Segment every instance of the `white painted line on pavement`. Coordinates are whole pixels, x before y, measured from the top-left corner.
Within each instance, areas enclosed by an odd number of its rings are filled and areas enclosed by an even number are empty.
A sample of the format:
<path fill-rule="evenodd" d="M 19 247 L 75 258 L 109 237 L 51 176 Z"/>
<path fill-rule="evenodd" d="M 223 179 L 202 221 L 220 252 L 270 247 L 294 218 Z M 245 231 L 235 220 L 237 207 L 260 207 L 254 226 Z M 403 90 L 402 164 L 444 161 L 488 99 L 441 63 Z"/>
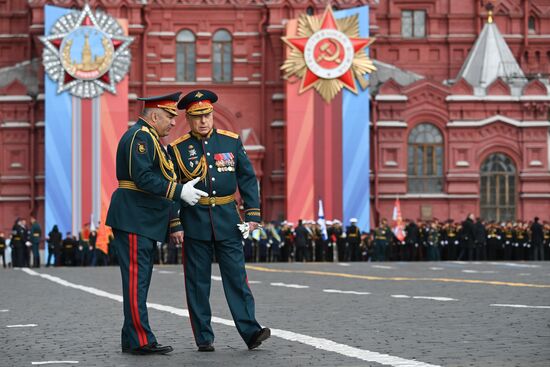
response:
<path fill-rule="evenodd" d="M 342 266 L 350 266 L 350 264 L 348 263 L 339 262 L 338 264 L 337 262 L 337 265 Z"/>
<path fill-rule="evenodd" d="M 259 281 L 249 280 L 248 283 L 251 284 L 260 284 L 263 282 Z"/>
<path fill-rule="evenodd" d="M 32 365 L 39 365 L 56 364 L 77 364 L 80 362 L 78 361 L 39 361 L 35 362 L 32 362 Z"/>
<path fill-rule="evenodd" d="M 161 274 L 173 274 L 176 272 L 174 271 L 169 271 L 163 270 L 159 270 L 158 273 Z"/>
<path fill-rule="evenodd" d="M 544 309 L 550 309 L 550 306 L 531 306 L 527 305 L 509 304 L 492 304 L 489 306 L 500 307 L 521 308 L 525 308 Z"/>
<path fill-rule="evenodd" d="M 380 353 L 354 347 L 332 341 L 327 339 L 310 336 L 279 329 L 271 329 L 271 335 L 290 341 L 294 341 L 326 351 L 340 354 L 344 356 L 395 367 L 440 367 L 440 366 Z M 122 296 L 110 293 L 91 287 L 71 283 L 58 277 L 53 276 L 36 272 L 30 269 L 25 268 L 21 271 L 33 276 L 38 276 L 69 288 L 77 289 L 94 295 L 111 299 L 122 303 Z M 171 313 L 183 317 L 189 317 L 188 310 L 152 303 L 147 303 L 148 308 L 150 308 Z M 212 317 L 212 322 L 230 326 L 235 326 L 233 321 L 217 317 Z"/>
<path fill-rule="evenodd" d="M 9 312 L 9 310 L 7 309 L 2 309 L 1 308 L 0 313 Z"/>
<path fill-rule="evenodd" d="M 34 327 L 39 326 L 36 324 L 20 324 L 16 325 L 8 325 L 5 327 L 10 328 L 19 328 Z"/>
<path fill-rule="evenodd" d="M 335 293 L 348 294 L 363 295 L 367 295 L 371 294 L 370 292 L 366 292 L 350 291 L 345 291 L 333 289 L 323 289 L 323 292 L 330 293 Z"/>
<path fill-rule="evenodd" d="M 394 268 L 390 266 L 378 265 L 372 265 L 372 268 L 388 269 L 394 269 Z"/>
<path fill-rule="evenodd" d="M 531 268 L 539 268 L 540 266 L 541 265 L 528 264 L 510 263 L 493 262 L 489 262 L 489 264 L 494 265 L 507 266 L 512 267 Z"/>
<path fill-rule="evenodd" d="M 439 301 L 444 301 L 442 302 L 449 301 L 458 301 L 457 299 L 445 297 L 438 297 L 418 296 L 398 295 L 391 295 L 391 297 L 396 298 L 406 299 L 410 298 L 415 299 L 423 299 Z"/>
<path fill-rule="evenodd" d="M 221 276 L 219 276 L 211 275 L 211 279 L 217 281 L 222 281 L 222 280 Z"/>
<path fill-rule="evenodd" d="M 436 297 L 418 296 L 414 296 L 411 298 L 418 299 L 423 299 L 439 301 L 445 302 L 450 301 L 458 301 L 457 299 L 445 297 Z"/>
<path fill-rule="evenodd" d="M 436 271 L 440 270 L 444 270 L 444 268 L 438 267 L 431 267 L 428 269 L 432 270 L 436 270 Z"/>
<path fill-rule="evenodd" d="M 292 288 L 302 289 L 305 288 L 309 288 L 309 286 L 294 284 L 289 284 L 278 282 L 274 283 L 270 283 L 270 285 L 274 286 Z"/>
<path fill-rule="evenodd" d="M 519 273 L 518 276 L 529 276 L 532 274 L 530 273 Z"/>
<path fill-rule="evenodd" d="M 489 271 L 477 270 L 465 269 L 461 271 L 464 273 L 475 273 L 488 274 L 492 274 L 497 272 L 493 271 Z"/>

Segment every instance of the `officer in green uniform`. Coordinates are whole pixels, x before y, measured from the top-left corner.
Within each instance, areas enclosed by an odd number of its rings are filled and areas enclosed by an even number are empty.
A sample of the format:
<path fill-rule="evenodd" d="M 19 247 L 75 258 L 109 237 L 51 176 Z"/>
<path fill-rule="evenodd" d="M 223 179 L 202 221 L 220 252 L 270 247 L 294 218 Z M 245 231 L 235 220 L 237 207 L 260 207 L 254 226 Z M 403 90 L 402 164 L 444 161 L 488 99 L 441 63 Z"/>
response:
<path fill-rule="evenodd" d="M 376 257 L 375 261 L 386 261 L 386 256 L 388 244 L 391 237 L 391 231 L 387 224 L 387 219 L 383 218 L 379 227 L 376 228 L 374 235 L 375 251 Z"/>
<path fill-rule="evenodd" d="M 30 238 L 32 245 L 33 263 L 32 267 L 36 268 L 40 268 L 40 261 L 39 246 L 42 234 L 41 227 L 34 216 L 30 216 L 31 227 L 30 232 Z"/>
<path fill-rule="evenodd" d="M 201 194 L 191 183 L 185 186 L 177 182 L 173 164 L 159 139 L 168 135 L 175 122 L 174 117 L 177 116 L 176 104 L 181 93 L 175 93 L 170 95 L 138 99 L 145 101 L 144 110 L 136 123 L 122 137 L 118 145 L 116 160 L 116 171 L 119 187 L 113 194 L 105 223 L 113 228 L 114 242 L 122 275 L 124 320 L 121 339 L 123 352 L 137 354 L 163 354 L 173 351 L 172 347 L 159 345 L 149 325 L 146 300 L 152 274 L 154 253 L 158 242 L 165 242 L 168 235 L 170 212 L 175 206 L 174 201 L 181 198 L 189 205 L 195 204 Z"/>
<path fill-rule="evenodd" d="M 254 349 L 270 336 L 270 329 L 262 328 L 255 318 L 255 304 L 247 279 L 241 233 L 238 226 L 242 221 L 235 200 L 237 186 L 244 203 L 244 222 L 249 225 L 250 234 L 261 222 L 258 185 L 255 173 L 238 135 L 232 132 L 213 128 L 213 105 L 218 99 L 216 94 L 207 90 L 195 90 L 183 97 L 178 104 L 178 109 L 185 109 L 186 115 L 191 131 L 170 144 L 169 149 L 171 156 L 175 158 L 178 176 L 182 182 L 193 182 L 200 179 L 197 187 L 208 193 L 209 197 L 201 198 L 196 206 L 181 205 L 180 216 L 185 236 L 184 247 L 184 261 L 186 293 L 190 319 L 196 343 L 200 351 L 214 351 L 214 335 L 211 325 L 211 310 L 209 300 L 211 281 L 211 265 L 214 253 L 219 264 L 226 298 L 238 331 L 250 350 Z"/>

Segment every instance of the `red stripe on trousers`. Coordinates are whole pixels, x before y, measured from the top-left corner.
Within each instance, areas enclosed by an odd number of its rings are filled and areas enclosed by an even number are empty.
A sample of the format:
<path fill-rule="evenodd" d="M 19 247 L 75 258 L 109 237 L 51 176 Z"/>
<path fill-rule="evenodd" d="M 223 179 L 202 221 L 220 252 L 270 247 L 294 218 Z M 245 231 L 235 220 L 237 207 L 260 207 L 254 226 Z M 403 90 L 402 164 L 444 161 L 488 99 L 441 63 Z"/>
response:
<path fill-rule="evenodd" d="M 138 336 L 138 339 L 140 346 L 147 345 L 147 337 L 143 328 L 140 321 L 138 303 L 138 274 L 137 251 L 137 234 L 130 234 L 130 278 L 131 284 L 130 288 L 131 296 L 130 294 L 132 312 L 132 316 L 134 327 Z"/>

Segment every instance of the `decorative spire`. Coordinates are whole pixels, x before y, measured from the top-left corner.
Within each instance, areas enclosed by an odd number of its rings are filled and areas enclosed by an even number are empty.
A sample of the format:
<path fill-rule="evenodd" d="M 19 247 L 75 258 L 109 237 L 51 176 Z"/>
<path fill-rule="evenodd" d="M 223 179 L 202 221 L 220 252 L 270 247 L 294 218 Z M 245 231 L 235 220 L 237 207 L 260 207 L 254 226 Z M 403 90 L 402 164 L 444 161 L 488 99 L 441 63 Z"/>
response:
<path fill-rule="evenodd" d="M 488 2 L 485 6 L 485 8 L 488 12 L 488 17 L 487 21 L 489 24 L 493 23 L 493 12 L 494 6 L 492 2 Z"/>

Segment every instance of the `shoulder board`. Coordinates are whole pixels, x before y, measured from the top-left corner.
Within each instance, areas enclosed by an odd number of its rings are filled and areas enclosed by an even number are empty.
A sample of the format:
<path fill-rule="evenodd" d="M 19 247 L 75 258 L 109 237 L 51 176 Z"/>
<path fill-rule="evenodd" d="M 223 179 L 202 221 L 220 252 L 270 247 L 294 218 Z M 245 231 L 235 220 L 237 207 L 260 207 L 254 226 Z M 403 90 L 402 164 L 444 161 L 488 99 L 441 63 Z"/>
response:
<path fill-rule="evenodd" d="M 235 139 L 238 139 L 239 137 L 239 135 L 233 132 L 225 130 L 217 129 L 217 133 L 223 135 L 231 137 Z"/>
<path fill-rule="evenodd" d="M 171 143 L 170 142 L 170 146 L 174 147 L 176 145 L 190 138 L 192 136 L 189 134 L 185 134 Z"/>

